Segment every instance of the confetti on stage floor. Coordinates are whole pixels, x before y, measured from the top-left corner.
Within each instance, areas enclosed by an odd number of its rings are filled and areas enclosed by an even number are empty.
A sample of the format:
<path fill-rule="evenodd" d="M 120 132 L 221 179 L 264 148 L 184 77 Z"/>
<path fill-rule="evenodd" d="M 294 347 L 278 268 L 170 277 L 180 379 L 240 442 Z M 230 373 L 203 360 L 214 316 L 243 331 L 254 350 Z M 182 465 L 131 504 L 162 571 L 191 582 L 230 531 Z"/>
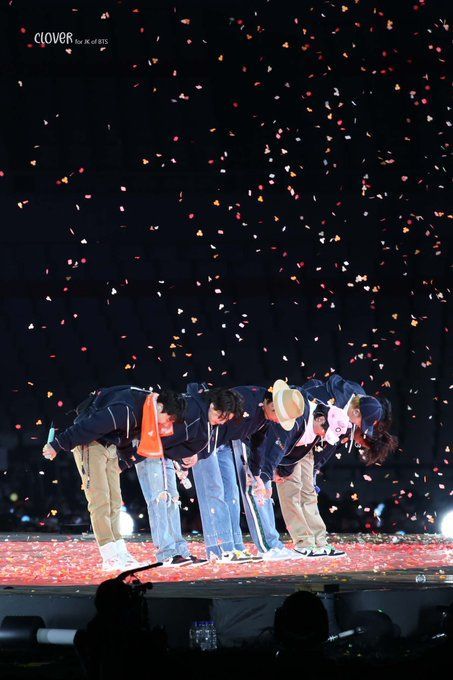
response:
<path fill-rule="evenodd" d="M 291 576 L 304 575 L 331 575 L 365 572 L 385 577 L 386 573 L 398 570 L 435 569 L 441 578 L 447 575 L 453 566 L 453 542 L 430 535 L 406 536 L 366 536 L 362 538 L 344 539 L 334 536 L 331 543 L 347 551 L 345 558 L 305 558 L 296 561 L 260 562 L 236 565 L 221 565 L 209 564 L 198 567 L 160 568 L 153 570 L 149 580 L 157 582 L 185 582 L 217 579 Z M 21 540 L 4 538 L 0 542 L 0 586 L 56 586 L 95 585 L 109 577 L 100 568 L 99 553 L 94 541 L 78 538 L 38 540 Z M 148 540 L 129 542 L 129 550 L 140 561 L 148 560 L 155 561 L 154 545 Z M 190 546 L 193 554 L 204 558 L 204 544 L 194 541 Z"/>

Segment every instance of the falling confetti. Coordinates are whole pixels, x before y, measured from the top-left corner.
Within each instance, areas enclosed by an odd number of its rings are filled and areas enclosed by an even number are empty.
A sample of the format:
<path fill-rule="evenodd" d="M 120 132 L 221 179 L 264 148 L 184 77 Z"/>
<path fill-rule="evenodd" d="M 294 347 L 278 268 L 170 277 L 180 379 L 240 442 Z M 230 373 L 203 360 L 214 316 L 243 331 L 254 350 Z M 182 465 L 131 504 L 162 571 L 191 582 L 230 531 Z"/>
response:
<path fill-rule="evenodd" d="M 26 515 L 36 528 L 57 530 L 56 520 L 70 523 L 72 514 L 87 518 L 78 478 L 70 457 L 59 456 L 50 473 L 39 457 L 46 424 L 54 417 L 62 428 L 72 420 L 71 411 L 93 387 L 124 383 L 169 385 L 182 391 L 190 380 L 209 380 L 215 385 L 268 384 L 282 375 L 297 385 L 312 377 L 323 379 L 335 371 L 363 384 L 368 392 L 391 398 L 401 450 L 383 466 L 364 469 L 356 452 L 338 454 L 320 477 L 320 506 L 331 530 L 435 532 L 442 513 L 451 507 L 451 383 L 447 380 L 450 294 L 446 248 L 452 216 L 447 201 L 451 122 L 447 105 L 449 25 L 434 3 L 417 0 L 387 9 L 364 3 L 299 3 L 295 11 L 284 13 L 274 0 L 250 9 L 169 8 L 145 13 L 127 4 L 101 13 L 96 6 L 61 10 L 62 26 L 83 13 L 84 21 L 105 44 L 60 46 L 33 41 L 40 12 L 30 12 L 25 22 L 13 2 L 6 10 L 17 56 L 10 76 L 12 113 L 0 169 L 4 223 L 1 311 L 5 366 L 1 387 L 5 411 L 1 424 L 9 456 L 1 497 L 19 525 Z M 126 504 L 143 513 L 144 503 L 132 473 L 121 477 Z M 197 521 L 194 499 L 182 513 L 185 523 Z M 115 51 L 113 36 L 120 36 L 126 47 L 121 58 Z M 61 84 L 67 73 L 75 89 L 68 93 Z M 88 80 L 94 72 L 99 88 L 94 95 Z M 43 89 L 36 91 L 37 74 Z"/>

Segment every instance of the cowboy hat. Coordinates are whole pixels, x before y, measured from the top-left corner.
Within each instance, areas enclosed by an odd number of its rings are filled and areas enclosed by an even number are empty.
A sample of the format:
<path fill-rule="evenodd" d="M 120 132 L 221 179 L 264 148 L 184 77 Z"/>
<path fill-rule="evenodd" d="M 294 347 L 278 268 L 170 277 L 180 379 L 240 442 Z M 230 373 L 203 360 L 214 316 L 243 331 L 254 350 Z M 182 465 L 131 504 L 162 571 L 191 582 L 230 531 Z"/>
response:
<path fill-rule="evenodd" d="M 290 388 L 286 382 L 280 379 L 275 381 L 272 390 L 274 408 L 280 425 L 287 431 L 290 431 L 294 426 L 296 419 L 304 414 L 305 401 L 303 396 L 299 390 Z"/>

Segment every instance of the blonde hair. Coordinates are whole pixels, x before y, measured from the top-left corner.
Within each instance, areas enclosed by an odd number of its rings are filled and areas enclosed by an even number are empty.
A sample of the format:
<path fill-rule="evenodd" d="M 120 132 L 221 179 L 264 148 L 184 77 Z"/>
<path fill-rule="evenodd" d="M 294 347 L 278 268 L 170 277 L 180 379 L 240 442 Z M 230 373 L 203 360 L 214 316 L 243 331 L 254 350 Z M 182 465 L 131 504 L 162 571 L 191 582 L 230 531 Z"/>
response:
<path fill-rule="evenodd" d="M 356 408 L 360 410 L 360 401 L 361 397 L 359 396 L 354 396 L 351 401 L 350 405 L 352 408 Z"/>

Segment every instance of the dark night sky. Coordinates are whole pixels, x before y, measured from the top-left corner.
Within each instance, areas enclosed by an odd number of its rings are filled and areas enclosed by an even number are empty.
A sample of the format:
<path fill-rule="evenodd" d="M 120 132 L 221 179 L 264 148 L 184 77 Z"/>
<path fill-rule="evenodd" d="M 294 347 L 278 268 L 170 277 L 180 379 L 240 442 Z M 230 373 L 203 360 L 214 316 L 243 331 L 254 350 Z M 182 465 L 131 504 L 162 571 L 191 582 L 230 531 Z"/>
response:
<path fill-rule="evenodd" d="M 63 424 L 65 414 L 94 387 L 119 383 L 161 384 L 183 389 L 189 380 L 207 380 L 219 385 L 268 384 L 280 376 L 296 383 L 337 372 L 392 400 L 401 450 L 382 468 L 364 469 L 352 453 L 330 464 L 323 486 L 331 508 L 342 499 L 359 509 L 388 498 L 394 515 L 393 528 L 433 530 L 435 513 L 452 504 L 448 460 L 453 428 L 447 418 L 451 381 L 451 308 L 448 276 L 449 190 L 448 29 L 446 5 L 439 2 L 302 2 L 296 6 L 279 2 L 48 2 L 2 2 L 0 13 L 1 132 L 0 137 L 0 202 L 2 219 L 0 283 L 0 320 L 3 349 L 0 431 L 9 456 L 8 472 L 3 475 L 2 512 L 7 511 L 11 491 L 19 495 L 18 515 L 29 506 L 41 518 L 78 494 L 77 474 L 70 459 L 44 464 L 39 454 L 51 417 Z M 71 30 L 75 39 L 97 41 L 94 45 L 38 45 L 35 33 Z M 125 481 L 126 501 L 138 494 L 138 483 L 131 477 Z"/>

